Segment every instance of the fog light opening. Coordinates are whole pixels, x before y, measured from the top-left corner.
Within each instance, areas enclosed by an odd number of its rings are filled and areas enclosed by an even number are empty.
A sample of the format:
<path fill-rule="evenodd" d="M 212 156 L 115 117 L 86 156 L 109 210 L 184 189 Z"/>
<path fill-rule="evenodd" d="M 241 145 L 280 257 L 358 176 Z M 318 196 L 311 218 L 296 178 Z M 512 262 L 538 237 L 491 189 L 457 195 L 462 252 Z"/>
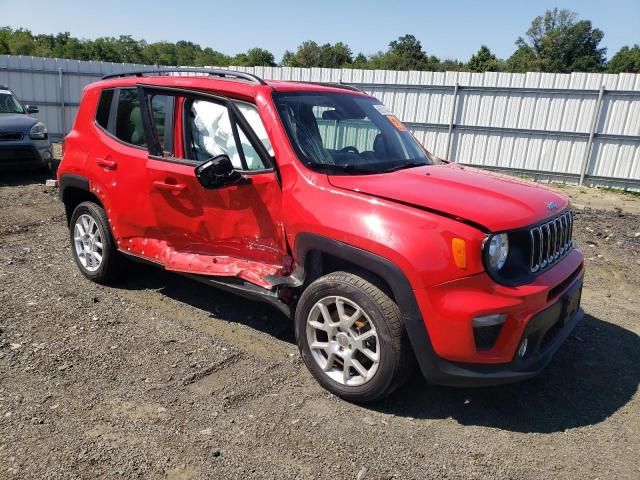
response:
<path fill-rule="evenodd" d="M 486 351 L 494 348 L 496 342 L 501 331 L 503 325 L 507 318 L 506 314 L 494 314 L 476 317 L 475 317 L 472 322 L 475 345 L 478 351 Z"/>
<path fill-rule="evenodd" d="M 518 349 L 518 355 L 520 358 L 524 358 L 527 352 L 528 346 L 528 339 L 526 338 L 522 340 Z"/>

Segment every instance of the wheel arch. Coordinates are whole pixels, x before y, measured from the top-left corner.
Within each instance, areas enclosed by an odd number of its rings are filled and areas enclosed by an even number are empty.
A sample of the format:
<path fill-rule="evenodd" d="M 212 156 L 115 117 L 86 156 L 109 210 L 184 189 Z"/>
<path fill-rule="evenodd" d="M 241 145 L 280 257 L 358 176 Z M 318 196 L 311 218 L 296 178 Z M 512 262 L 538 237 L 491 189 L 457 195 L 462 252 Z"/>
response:
<path fill-rule="evenodd" d="M 385 287 L 392 295 L 402 314 L 402 320 L 416 358 L 425 377 L 430 378 L 436 367 L 436 355 L 434 351 L 411 285 L 399 266 L 385 258 L 373 253 L 337 240 L 309 233 L 301 233 L 296 236 L 295 245 L 296 259 L 299 264 L 304 265 L 305 271 L 305 285 L 328 272 L 324 270 L 326 266 L 323 262 L 325 258 L 338 259 L 342 268 L 351 266 L 361 271 L 367 272 L 383 282 Z"/>
<path fill-rule="evenodd" d="M 103 204 L 95 194 L 91 192 L 88 179 L 79 175 L 67 174 L 63 174 L 60 179 L 60 187 L 59 196 L 64 205 L 67 222 L 69 224 L 73 212 L 78 205 L 85 201 L 91 201 L 104 208 Z"/>

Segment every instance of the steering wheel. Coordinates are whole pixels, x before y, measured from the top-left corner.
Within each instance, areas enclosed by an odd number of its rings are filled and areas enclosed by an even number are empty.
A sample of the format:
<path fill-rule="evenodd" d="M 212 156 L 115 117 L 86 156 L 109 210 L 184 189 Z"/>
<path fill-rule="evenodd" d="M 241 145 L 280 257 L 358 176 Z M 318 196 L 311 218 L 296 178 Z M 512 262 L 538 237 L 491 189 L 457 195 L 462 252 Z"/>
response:
<path fill-rule="evenodd" d="M 346 146 L 340 150 L 340 153 L 353 153 L 359 155 L 360 152 L 359 151 L 355 146 Z"/>

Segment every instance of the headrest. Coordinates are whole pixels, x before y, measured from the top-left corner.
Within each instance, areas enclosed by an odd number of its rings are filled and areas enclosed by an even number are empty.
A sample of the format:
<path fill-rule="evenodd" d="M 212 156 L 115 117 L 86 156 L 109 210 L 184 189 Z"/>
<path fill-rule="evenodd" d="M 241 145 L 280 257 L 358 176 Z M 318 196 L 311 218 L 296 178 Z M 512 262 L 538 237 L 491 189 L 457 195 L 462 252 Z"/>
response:
<path fill-rule="evenodd" d="M 339 116 L 336 110 L 326 110 L 322 112 L 322 119 L 325 120 L 339 120 Z"/>

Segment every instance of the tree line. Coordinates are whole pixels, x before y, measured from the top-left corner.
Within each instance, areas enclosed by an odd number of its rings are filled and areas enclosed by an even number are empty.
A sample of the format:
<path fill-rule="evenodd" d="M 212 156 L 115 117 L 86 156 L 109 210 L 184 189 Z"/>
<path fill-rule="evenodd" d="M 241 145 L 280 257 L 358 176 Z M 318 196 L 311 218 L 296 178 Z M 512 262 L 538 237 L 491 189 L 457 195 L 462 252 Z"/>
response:
<path fill-rule="evenodd" d="M 115 62 L 180 66 L 274 66 L 411 70 L 484 72 L 488 71 L 525 72 L 533 71 L 562 73 L 579 72 L 640 73 L 640 44 L 624 46 L 607 62 L 606 49 L 599 46 L 604 36 L 602 30 L 595 28 L 589 20 L 580 20 L 575 12 L 555 8 L 534 19 L 524 37 L 517 38 L 515 52 L 507 59 L 499 59 L 485 44 L 466 62 L 453 59 L 442 59 L 425 51 L 420 41 L 413 35 L 408 34 L 390 42 L 386 50 L 367 55 L 360 53 L 356 54 L 343 42 L 320 44 L 311 40 L 303 42 L 293 51 L 286 51 L 278 64 L 271 52 L 262 48 L 253 48 L 243 53 L 230 55 L 184 40 L 173 43 L 164 41 L 151 43 L 133 38 L 129 35 L 91 39 L 81 39 L 71 36 L 69 32 L 54 34 L 34 34 L 25 28 L 0 27 L 0 54 L 21 55 Z"/>

